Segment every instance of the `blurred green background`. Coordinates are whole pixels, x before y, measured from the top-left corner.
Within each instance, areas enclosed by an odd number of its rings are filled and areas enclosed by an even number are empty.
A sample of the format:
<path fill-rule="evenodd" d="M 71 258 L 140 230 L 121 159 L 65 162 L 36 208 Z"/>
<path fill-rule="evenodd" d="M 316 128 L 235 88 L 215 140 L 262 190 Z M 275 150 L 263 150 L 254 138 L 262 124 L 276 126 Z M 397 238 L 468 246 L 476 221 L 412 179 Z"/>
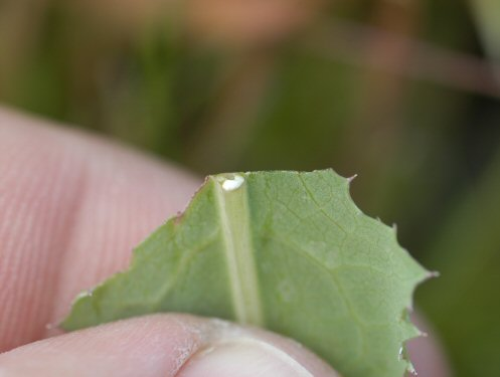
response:
<path fill-rule="evenodd" d="M 336 0 L 71 0 L 4 0 L 0 2 L 0 101 L 5 105 L 108 135 L 178 163 L 202 174 L 236 170 L 283 169 L 308 170 L 331 167 L 345 176 L 360 175 L 353 187 L 353 197 L 367 213 L 399 226 L 400 241 L 427 267 L 441 272 L 441 277 L 422 286 L 416 299 L 441 337 L 457 377 L 500 377 L 500 2 L 492 0 Z"/>

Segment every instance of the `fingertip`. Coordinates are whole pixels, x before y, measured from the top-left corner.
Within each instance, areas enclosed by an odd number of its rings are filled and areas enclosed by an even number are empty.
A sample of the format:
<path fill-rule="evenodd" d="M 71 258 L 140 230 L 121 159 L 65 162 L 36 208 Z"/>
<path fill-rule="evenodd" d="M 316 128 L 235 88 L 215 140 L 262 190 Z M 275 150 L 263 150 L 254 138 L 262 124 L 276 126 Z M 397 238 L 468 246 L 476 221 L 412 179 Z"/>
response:
<path fill-rule="evenodd" d="M 428 321 L 421 312 L 413 313 L 412 320 L 425 335 L 413 339 L 409 341 L 407 346 L 409 355 L 416 372 L 421 377 L 447 377 L 452 376 L 451 368 L 446 358 L 445 352 L 436 335 L 436 332 Z"/>
<path fill-rule="evenodd" d="M 173 377 L 186 360 L 201 345 L 201 339 L 195 327 L 189 324 L 189 319 L 171 315 L 144 317 L 121 321 L 55 337 L 40 341 L 15 349 L 0 356 L 0 372 L 8 376 L 99 376 L 124 376 L 156 376 Z"/>
<path fill-rule="evenodd" d="M 222 321 L 202 318 L 186 315 L 167 314 L 149 316 L 121 321 L 40 341 L 14 350 L 0 356 L 0 374 L 11 376 L 68 376 L 89 377 L 101 376 L 188 377 L 262 376 L 317 377 L 332 377 L 337 376 L 329 366 L 310 352 L 293 341 L 265 331 L 242 327 Z"/>

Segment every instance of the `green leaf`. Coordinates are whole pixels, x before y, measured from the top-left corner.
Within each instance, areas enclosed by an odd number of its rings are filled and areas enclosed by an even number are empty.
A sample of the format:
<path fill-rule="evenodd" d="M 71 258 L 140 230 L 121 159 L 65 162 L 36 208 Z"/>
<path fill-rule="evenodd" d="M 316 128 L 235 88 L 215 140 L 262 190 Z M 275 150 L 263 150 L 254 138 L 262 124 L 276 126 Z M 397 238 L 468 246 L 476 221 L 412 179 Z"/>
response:
<path fill-rule="evenodd" d="M 296 339 L 320 355 L 346 377 L 401 377 L 409 366 L 403 347 L 405 341 L 419 334 L 408 318 L 407 310 L 410 306 L 415 285 L 429 274 L 398 245 L 395 230 L 363 214 L 353 203 L 349 194 L 349 180 L 339 176 L 330 169 L 308 173 L 288 172 L 266 172 L 227 174 L 209 176 L 183 214 L 169 220 L 137 248 L 130 269 L 113 277 L 89 294 L 82 294 L 76 301 L 71 313 L 62 325 L 64 329 L 72 330 L 146 313 L 173 311 L 223 318 L 264 327 Z"/>
<path fill-rule="evenodd" d="M 482 0 L 471 1 L 471 6 L 476 19 L 478 28 L 486 48 L 486 52 L 499 62 L 500 59 L 500 23 L 498 22 L 500 15 L 500 4 L 498 1 Z"/>

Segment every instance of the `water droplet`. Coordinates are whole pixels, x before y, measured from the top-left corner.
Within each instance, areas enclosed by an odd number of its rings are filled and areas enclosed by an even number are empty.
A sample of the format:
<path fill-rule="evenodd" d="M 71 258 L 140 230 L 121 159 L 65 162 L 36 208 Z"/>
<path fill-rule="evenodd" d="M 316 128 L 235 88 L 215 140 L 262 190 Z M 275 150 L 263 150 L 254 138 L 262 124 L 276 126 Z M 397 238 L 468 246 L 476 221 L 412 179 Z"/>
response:
<path fill-rule="evenodd" d="M 51 323 L 47 323 L 45 326 L 45 327 L 47 330 L 51 330 L 55 328 L 55 325 Z"/>
<path fill-rule="evenodd" d="M 93 295 L 93 290 L 86 290 L 85 292 L 85 296 L 90 297 Z"/>
<path fill-rule="evenodd" d="M 242 176 L 238 175 L 233 175 L 235 176 L 231 179 L 225 179 L 222 184 L 222 188 L 226 191 L 233 191 L 241 187 L 244 182 L 244 178 Z"/>

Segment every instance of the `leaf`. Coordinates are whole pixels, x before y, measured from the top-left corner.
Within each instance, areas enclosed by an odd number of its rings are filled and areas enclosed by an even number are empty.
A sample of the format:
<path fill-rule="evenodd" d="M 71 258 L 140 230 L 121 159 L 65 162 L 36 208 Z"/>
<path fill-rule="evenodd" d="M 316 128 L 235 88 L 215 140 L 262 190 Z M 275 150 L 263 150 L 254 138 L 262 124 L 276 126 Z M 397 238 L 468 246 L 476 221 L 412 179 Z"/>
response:
<path fill-rule="evenodd" d="M 500 23 L 498 22 L 500 15 L 500 5 L 498 1 L 482 0 L 471 1 L 472 10 L 477 22 L 477 26 L 482 37 L 487 53 L 491 55 L 495 60 L 500 60 L 500 49 L 499 45 L 500 39 Z"/>
<path fill-rule="evenodd" d="M 264 327 L 296 339 L 320 355 L 346 377 L 401 377 L 410 364 L 404 359 L 403 342 L 419 334 L 408 318 L 407 310 L 410 306 L 415 285 L 429 274 L 398 245 L 395 230 L 363 214 L 353 203 L 349 194 L 349 180 L 339 176 L 330 169 L 308 173 L 288 172 L 262 172 L 209 176 L 183 215 L 170 219 L 137 248 L 130 269 L 113 277 L 89 294 L 82 294 L 75 302 L 72 311 L 61 326 L 69 331 L 119 319 L 154 312 L 177 311 L 222 318 Z"/>

